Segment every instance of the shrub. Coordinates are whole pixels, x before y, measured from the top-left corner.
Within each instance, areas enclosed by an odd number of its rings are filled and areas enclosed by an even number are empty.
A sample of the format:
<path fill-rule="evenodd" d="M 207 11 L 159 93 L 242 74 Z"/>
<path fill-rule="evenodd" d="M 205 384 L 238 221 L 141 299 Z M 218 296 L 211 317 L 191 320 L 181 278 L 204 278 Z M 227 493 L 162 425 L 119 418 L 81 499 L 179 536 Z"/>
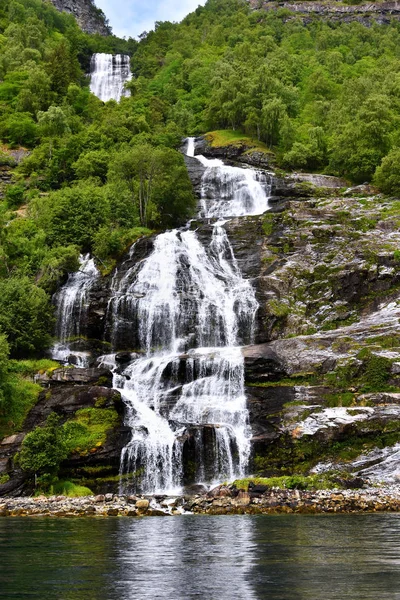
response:
<path fill-rule="evenodd" d="M 400 160 L 400 148 L 393 148 L 383 159 L 380 166 L 376 168 L 374 179 L 375 184 L 385 193 L 390 194 L 400 194 L 400 172 L 399 168 Z"/>
<path fill-rule="evenodd" d="M 6 190 L 6 194 L 5 195 L 8 207 L 12 209 L 17 208 L 24 202 L 24 197 L 25 189 L 23 185 L 19 184 L 16 185 L 8 186 Z"/>
<path fill-rule="evenodd" d="M 62 461 L 68 456 L 68 451 L 66 443 L 66 438 L 64 429 L 60 425 L 60 418 L 53 412 L 48 418 L 44 427 L 37 427 L 25 437 L 18 458 L 18 462 L 22 469 L 31 473 L 52 473 L 56 474 Z"/>

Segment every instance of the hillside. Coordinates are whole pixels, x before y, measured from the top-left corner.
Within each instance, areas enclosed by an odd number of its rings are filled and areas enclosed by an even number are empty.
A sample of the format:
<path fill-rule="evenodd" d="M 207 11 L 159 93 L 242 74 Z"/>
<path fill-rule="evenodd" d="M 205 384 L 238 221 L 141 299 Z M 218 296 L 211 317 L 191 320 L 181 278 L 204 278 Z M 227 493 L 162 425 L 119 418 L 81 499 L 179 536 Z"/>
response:
<path fill-rule="evenodd" d="M 397 422 L 399 343 L 396 327 L 398 316 L 399 210 L 400 25 L 396 19 L 385 22 L 304 18 L 296 8 L 271 10 L 236 0 L 210 0 L 178 24 L 163 22 L 138 42 L 82 32 L 74 18 L 39 0 L 5 1 L 1 7 L 0 113 L 1 163 L 0 244 L 0 437 L 5 438 L 0 456 L 0 484 L 22 490 L 27 477 L 14 459 L 27 433 L 39 426 L 53 436 L 58 427 L 46 421 L 57 410 L 68 439 L 60 458 L 66 475 L 97 490 L 114 490 L 119 481 L 119 455 L 127 437 L 120 392 L 113 392 L 108 363 L 96 364 L 99 355 L 118 355 L 119 369 L 159 347 L 163 340 L 143 345 L 140 327 L 129 312 L 147 293 L 122 294 L 124 278 L 136 273 L 152 254 L 159 232 L 182 226 L 196 215 L 205 169 L 195 157 L 182 157 L 182 138 L 195 135 L 197 152 L 209 158 L 223 158 L 231 168 L 246 165 L 255 168 L 254 181 L 270 187 L 270 210 L 265 216 L 244 211 L 224 225 L 241 275 L 259 302 L 254 337 L 243 352 L 245 380 L 253 431 L 251 469 L 259 475 L 308 474 L 322 459 L 354 473 L 349 461 L 366 452 L 400 442 Z M 55 332 L 57 294 L 88 253 L 94 257 L 96 279 L 85 302 L 85 323 L 70 339 L 75 351 L 89 357 L 88 369 L 65 367 L 48 359 Z M 87 74 L 93 52 L 130 54 L 133 78 L 128 84 L 131 96 L 104 104 L 89 92 Z M 221 242 L 202 213 L 188 229 L 207 252 Z M 187 348 L 168 377 L 179 388 L 186 384 Z M 185 280 L 183 312 L 191 303 L 193 268 Z M 171 272 L 179 274 L 196 254 L 187 254 Z M 185 471 L 193 473 L 193 446 L 185 457 Z M 179 234 L 173 235 L 179 257 L 187 251 Z M 121 294 L 122 315 L 109 309 Z M 197 315 L 182 315 L 186 327 L 195 321 Z M 186 438 L 193 441 L 197 430 L 193 426 Z M 170 410 L 175 390 L 162 410 Z M 49 468 L 53 476 L 60 465 Z"/>

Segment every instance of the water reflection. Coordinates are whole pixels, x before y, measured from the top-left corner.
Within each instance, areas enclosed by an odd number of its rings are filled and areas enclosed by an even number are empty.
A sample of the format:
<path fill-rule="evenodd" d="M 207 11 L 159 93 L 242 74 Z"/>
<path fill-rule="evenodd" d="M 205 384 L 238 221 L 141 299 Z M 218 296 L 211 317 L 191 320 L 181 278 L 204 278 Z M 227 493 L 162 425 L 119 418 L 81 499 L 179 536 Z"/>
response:
<path fill-rule="evenodd" d="M 209 599 L 234 598 L 243 598 L 251 600 L 256 598 L 252 585 L 251 571 L 254 561 L 255 545 L 253 541 L 254 518 L 245 516 L 220 518 L 200 517 L 190 517 L 162 519 L 146 519 L 126 526 L 126 522 L 119 522 L 119 533 L 124 542 L 118 549 L 117 560 L 119 565 L 118 582 L 114 583 L 122 598 L 130 598 L 153 599 L 157 598 L 174 599 L 205 598 Z"/>
<path fill-rule="evenodd" d="M 398 542 L 400 531 L 400 515 L 374 515 L 227 517 L 190 516 L 177 518 L 48 520 L 42 519 L 0 519 L 0 598 L 13 599 L 31 598 L 65 600 L 187 600 L 198 598 L 209 600 L 322 600 L 400 600 L 400 552 Z"/>

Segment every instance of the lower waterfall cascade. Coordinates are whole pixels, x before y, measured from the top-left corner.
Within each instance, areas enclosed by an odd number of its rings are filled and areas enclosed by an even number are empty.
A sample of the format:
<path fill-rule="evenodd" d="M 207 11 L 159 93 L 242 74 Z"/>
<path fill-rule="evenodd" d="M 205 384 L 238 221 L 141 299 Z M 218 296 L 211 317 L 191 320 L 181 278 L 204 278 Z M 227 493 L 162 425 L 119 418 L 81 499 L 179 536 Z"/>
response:
<path fill-rule="evenodd" d="M 129 96 L 130 92 L 124 88 L 125 83 L 131 79 L 130 60 L 129 55 L 96 53 L 92 57 L 91 61 L 90 88 L 91 92 L 104 102 L 106 102 L 112 99 L 119 102 L 121 98 Z"/>
<path fill-rule="evenodd" d="M 186 155 L 206 167 L 202 178 L 199 218 L 209 222 L 211 233 L 208 243 L 202 240 L 189 224 L 184 228 L 167 231 L 156 236 L 150 253 L 145 259 L 135 258 L 136 244 L 131 247 L 128 260 L 135 265 L 120 275 L 116 269 L 111 282 L 110 296 L 105 320 L 114 353 L 118 352 L 120 328 L 131 330 L 132 338 L 130 360 L 122 365 L 113 353 L 99 358 L 100 364 L 114 370 L 113 387 L 121 393 L 126 409 L 125 425 L 131 430 L 130 438 L 122 452 L 120 470 L 121 492 L 154 493 L 178 493 L 184 485 L 195 483 L 212 484 L 245 476 L 250 454 L 251 433 L 244 386 L 244 359 L 240 348 L 253 342 L 258 302 L 250 282 L 243 278 L 224 225 L 232 217 L 261 214 L 269 209 L 270 181 L 267 174 L 253 169 L 227 166 L 221 161 L 195 155 L 194 138 L 188 138 Z M 81 334 L 79 323 L 83 318 L 87 296 L 98 274 L 91 257 L 81 257 L 81 271 L 72 275 L 56 297 L 59 314 L 57 334 L 60 341 L 52 355 L 68 361 L 68 338 Z M 83 358 L 79 361 L 73 352 L 75 364 L 85 366 Z M 69 324 L 71 319 L 79 322 L 74 327 Z"/>

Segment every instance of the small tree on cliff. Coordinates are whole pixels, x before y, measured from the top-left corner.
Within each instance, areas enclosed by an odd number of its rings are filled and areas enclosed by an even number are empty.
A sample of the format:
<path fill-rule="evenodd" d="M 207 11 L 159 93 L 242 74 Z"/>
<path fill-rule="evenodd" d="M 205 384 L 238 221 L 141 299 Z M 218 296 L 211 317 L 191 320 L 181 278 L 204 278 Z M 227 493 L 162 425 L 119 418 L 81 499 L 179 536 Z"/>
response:
<path fill-rule="evenodd" d="M 46 473 L 56 475 L 59 469 L 61 463 L 68 455 L 65 431 L 60 425 L 60 417 L 53 412 L 47 419 L 45 426 L 36 428 L 26 436 L 23 442 L 21 451 L 18 457 L 19 464 L 24 471 L 37 475 Z"/>

